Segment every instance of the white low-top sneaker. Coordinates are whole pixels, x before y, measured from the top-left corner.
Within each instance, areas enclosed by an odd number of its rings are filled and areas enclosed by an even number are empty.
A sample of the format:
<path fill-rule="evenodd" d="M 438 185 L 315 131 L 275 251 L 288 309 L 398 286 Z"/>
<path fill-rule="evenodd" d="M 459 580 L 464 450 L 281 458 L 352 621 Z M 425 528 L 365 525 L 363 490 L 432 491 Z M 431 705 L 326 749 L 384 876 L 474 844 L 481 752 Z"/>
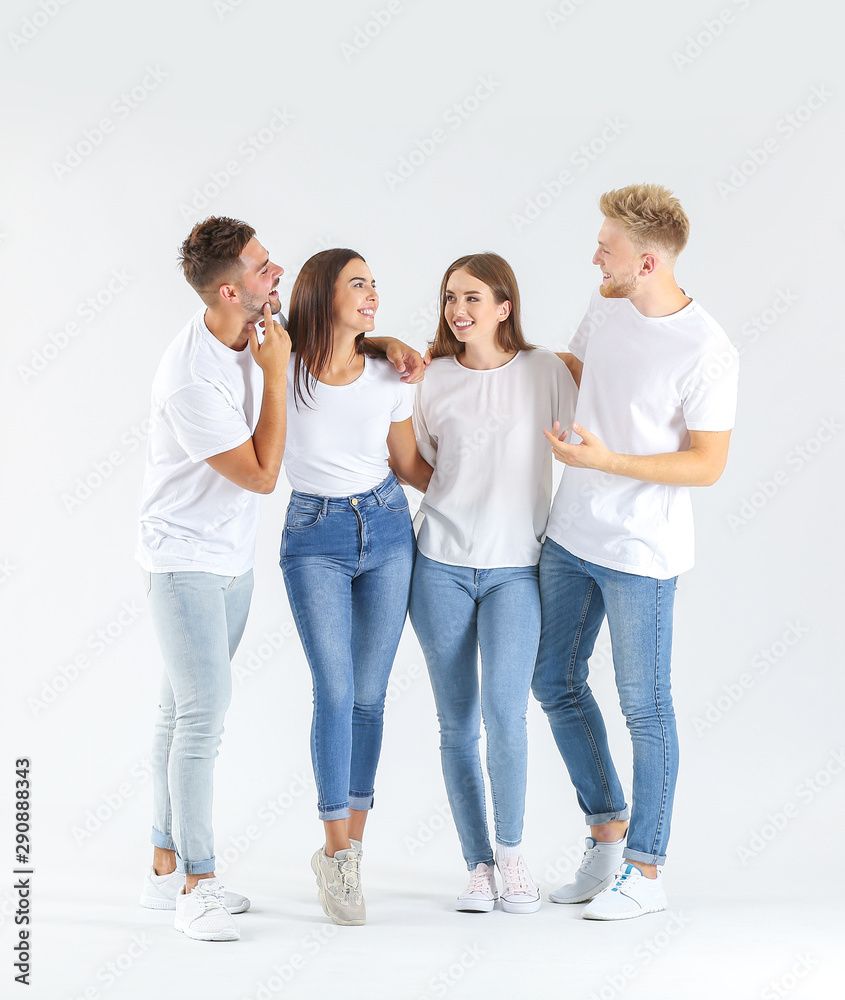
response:
<path fill-rule="evenodd" d="M 587 919 L 608 920 L 627 919 L 666 909 L 668 901 L 663 888 L 661 869 L 657 868 L 657 875 L 655 879 L 646 878 L 638 867 L 629 863 L 623 863 L 618 870 L 614 882 L 595 897 L 583 911 L 582 916 Z"/>
<path fill-rule="evenodd" d="M 502 907 L 504 911 L 514 913 L 529 913 L 537 911 L 540 906 L 540 892 L 538 887 L 533 881 L 521 855 L 515 855 L 504 858 L 497 858 L 497 863 L 503 882 L 503 889 L 501 895 Z"/>
<path fill-rule="evenodd" d="M 216 879 L 201 879 L 189 894 L 182 888 L 176 898 L 176 913 L 173 926 L 188 937 L 199 941 L 228 941 L 237 940 L 241 935 L 234 919 L 225 906 L 223 888 Z"/>
<path fill-rule="evenodd" d="M 152 866 L 145 873 L 144 885 L 140 899 L 140 904 L 147 908 L 165 910 L 175 910 L 177 896 L 185 882 L 185 875 L 177 871 L 167 875 L 157 876 Z M 247 911 L 251 905 L 250 900 L 243 895 L 224 890 L 224 904 L 229 913 L 239 913 Z"/>
<path fill-rule="evenodd" d="M 623 860 L 624 842 L 613 844 L 600 843 L 588 836 L 585 842 L 587 848 L 573 881 L 551 892 L 549 896 L 550 900 L 557 903 L 578 903 L 590 900 L 615 881 L 616 874 Z"/>
<path fill-rule="evenodd" d="M 494 868 L 489 866 L 485 863 L 479 863 L 471 874 L 468 886 L 455 902 L 455 909 L 462 912 L 488 912 L 492 910 L 498 897 Z"/>

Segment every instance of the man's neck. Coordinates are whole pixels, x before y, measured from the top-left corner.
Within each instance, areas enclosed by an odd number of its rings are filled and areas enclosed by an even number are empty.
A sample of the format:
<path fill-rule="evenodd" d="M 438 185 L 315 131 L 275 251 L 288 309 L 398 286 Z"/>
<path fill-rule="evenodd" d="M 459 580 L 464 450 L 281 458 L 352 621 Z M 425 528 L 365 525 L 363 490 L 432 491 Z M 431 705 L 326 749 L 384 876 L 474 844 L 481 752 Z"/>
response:
<path fill-rule="evenodd" d="M 677 284 L 673 275 L 667 275 L 660 280 L 653 281 L 630 296 L 630 300 L 636 309 L 644 316 L 654 318 L 669 316 L 683 309 L 692 301 Z"/>
<path fill-rule="evenodd" d="M 207 327 L 214 337 L 227 347 L 235 351 L 242 351 L 248 343 L 248 330 L 242 316 L 223 313 L 209 306 L 206 310 L 204 319 Z"/>

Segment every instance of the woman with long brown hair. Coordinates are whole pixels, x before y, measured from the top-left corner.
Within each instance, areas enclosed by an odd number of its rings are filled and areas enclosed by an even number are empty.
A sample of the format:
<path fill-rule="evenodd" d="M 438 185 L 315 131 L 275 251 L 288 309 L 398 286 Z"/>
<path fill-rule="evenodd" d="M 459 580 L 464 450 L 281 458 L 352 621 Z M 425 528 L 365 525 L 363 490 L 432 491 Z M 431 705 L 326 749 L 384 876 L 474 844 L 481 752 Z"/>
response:
<path fill-rule="evenodd" d="M 551 496 L 551 452 L 541 430 L 557 422 L 566 427 L 571 422 L 577 389 L 565 364 L 555 353 L 527 344 L 521 328 L 519 292 L 513 270 L 499 255 L 486 253 L 459 258 L 448 269 L 441 284 L 439 325 L 431 349 L 433 359 L 417 392 L 413 417 L 420 453 L 435 468 L 422 505 L 410 605 L 411 619 L 427 661 L 440 724 L 442 767 L 451 809 L 471 879 L 455 903 L 458 911 L 492 911 L 499 896 L 495 875 L 498 866 L 503 881 L 502 906 L 508 912 L 532 912 L 540 906 L 540 895 L 523 859 L 521 848 L 527 765 L 526 709 L 540 632 L 538 565 Z M 488 834 L 483 772 L 478 747 L 482 717 L 487 734 L 487 770 L 491 785 L 496 839 L 495 855 Z"/>
<path fill-rule="evenodd" d="M 415 547 L 407 500 L 396 476 L 424 492 L 432 471 L 418 453 L 412 425 L 413 389 L 400 381 L 392 364 L 378 357 L 363 335 L 372 330 L 379 302 L 373 277 L 364 259 L 352 249 L 332 249 L 314 255 L 302 267 L 292 291 L 288 326 L 293 351 L 288 371 L 286 473 L 293 489 L 286 515 L 280 561 L 289 600 L 313 679 L 314 703 L 311 752 L 326 843 L 311 858 L 321 904 L 334 923 L 364 924 L 365 908 L 360 882 L 361 839 L 368 811 L 372 807 L 375 775 L 381 746 L 383 708 L 388 678 L 405 620 Z"/>

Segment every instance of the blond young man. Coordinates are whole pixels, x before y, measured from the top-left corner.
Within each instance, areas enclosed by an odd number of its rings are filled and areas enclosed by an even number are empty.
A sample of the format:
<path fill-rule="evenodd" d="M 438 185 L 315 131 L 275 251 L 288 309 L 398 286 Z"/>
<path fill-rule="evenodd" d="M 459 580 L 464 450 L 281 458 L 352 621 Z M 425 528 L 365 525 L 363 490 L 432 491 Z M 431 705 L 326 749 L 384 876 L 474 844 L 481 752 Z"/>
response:
<path fill-rule="evenodd" d="M 539 569 L 543 624 L 533 689 L 546 714 L 592 832 L 576 880 L 550 894 L 555 903 L 589 902 L 582 916 L 602 920 L 626 919 L 667 907 L 660 868 L 665 862 L 678 764 L 678 743 L 670 686 L 673 603 L 677 576 L 693 566 L 693 526 L 689 487 L 713 485 L 724 471 L 735 414 L 738 356 L 721 328 L 676 282 L 673 265 L 688 240 L 689 222 L 677 198 L 659 185 L 643 184 L 608 192 L 599 201 L 604 218 L 593 262 L 601 269 L 602 281 L 570 345 L 570 367 L 580 386 L 573 432 L 545 431 L 557 459 L 568 466 L 553 504 Z M 588 685 L 588 659 L 605 616 L 610 630 L 617 687 L 633 746 L 633 806 L 629 809 L 609 752 L 604 721 Z"/>

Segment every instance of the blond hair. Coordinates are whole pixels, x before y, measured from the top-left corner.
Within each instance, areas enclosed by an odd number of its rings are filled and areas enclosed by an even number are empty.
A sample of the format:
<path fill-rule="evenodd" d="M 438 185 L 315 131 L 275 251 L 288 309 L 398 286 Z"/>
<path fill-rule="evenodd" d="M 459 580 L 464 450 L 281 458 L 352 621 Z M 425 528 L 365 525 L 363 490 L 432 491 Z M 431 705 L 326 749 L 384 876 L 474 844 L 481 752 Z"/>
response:
<path fill-rule="evenodd" d="M 662 249 L 674 260 L 686 246 L 689 234 L 689 220 L 679 201 L 669 189 L 655 184 L 635 184 L 605 193 L 599 198 L 599 206 L 603 215 L 622 224 L 628 236 L 635 245 L 644 250 L 656 247 Z"/>

